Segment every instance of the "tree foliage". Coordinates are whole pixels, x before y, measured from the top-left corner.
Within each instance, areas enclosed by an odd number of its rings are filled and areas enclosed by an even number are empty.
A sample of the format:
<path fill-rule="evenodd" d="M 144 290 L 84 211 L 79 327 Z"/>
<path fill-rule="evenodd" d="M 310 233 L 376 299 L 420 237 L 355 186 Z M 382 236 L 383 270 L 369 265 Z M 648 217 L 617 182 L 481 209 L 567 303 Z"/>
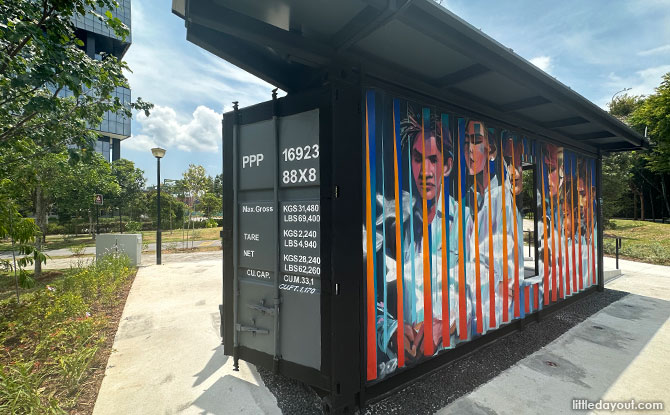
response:
<path fill-rule="evenodd" d="M 642 132 L 646 127 L 651 143 L 651 151 L 646 155 L 649 162 L 649 168 L 656 173 L 665 174 L 670 173 L 670 72 L 664 75 L 660 86 L 656 88 L 655 93 L 646 98 L 634 111 L 631 116 L 631 124 Z"/>
<path fill-rule="evenodd" d="M 109 9 L 117 7 L 115 0 L 40 0 L 5 0 L 0 3 L 0 129 L 0 149 L 10 147 L 15 150 L 11 162 L 21 161 L 38 153 L 60 150 L 62 145 L 73 145 L 80 149 L 91 148 L 97 136 L 89 127 L 99 125 L 106 111 L 119 112 L 130 118 L 132 109 L 148 112 L 152 105 L 144 102 L 139 98 L 127 107 L 112 94 L 117 87 L 129 87 L 123 71 L 129 69 L 125 63 L 110 55 L 105 55 L 102 60 L 97 60 L 86 55 L 82 49 L 84 42 L 76 37 L 72 19 L 75 15 L 83 15 L 97 6 Z M 105 16 L 96 15 L 121 38 L 128 34 L 128 28 L 108 11 Z"/>

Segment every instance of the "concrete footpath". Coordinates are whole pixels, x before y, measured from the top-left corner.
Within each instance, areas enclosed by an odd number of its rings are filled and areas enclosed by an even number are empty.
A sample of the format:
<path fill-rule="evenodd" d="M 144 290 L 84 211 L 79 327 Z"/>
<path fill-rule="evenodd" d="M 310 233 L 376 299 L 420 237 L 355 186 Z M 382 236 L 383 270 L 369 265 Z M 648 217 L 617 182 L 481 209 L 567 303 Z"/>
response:
<path fill-rule="evenodd" d="M 179 249 L 207 247 L 221 247 L 221 239 L 216 239 L 214 240 L 203 240 L 183 242 L 182 241 L 170 242 L 165 242 L 161 243 L 163 251 Z M 73 257 L 73 249 L 67 248 L 48 250 L 43 252 L 48 258 L 65 259 L 64 257 Z M 96 255 L 96 247 L 94 246 L 83 247 L 81 254 L 86 255 Z M 0 259 L 11 259 L 12 255 L 11 251 L 0 251 Z M 144 250 L 147 252 L 156 251 L 156 243 L 149 243 Z M 53 260 L 49 259 L 47 264 Z"/>
<path fill-rule="evenodd" d="M 440 370 L 453 375 L 462 382 L 425 380 L 396 393 L 393 397 L 365 409 L 362 413 L 427 413 L 454 414 L 504 414 L 571 413 L 572 398 L 616 400 L 663 401 L 670 406 L 670 390 L 666 381 L 670 368 L 670 268 L 620 260 L 623 275 L 610 280 L 607 285 L 614 300 L 535 352 L 517 361 L 496 376 L 482 379 L 470 387 L 468 374 L 486 370 L 476 365 L 460 369 L 458 364 Z M 240 361 L 240 372 L 232 372 L 232 360 L 224 356 L 220 343 L 218 306 L 221 302 L 221 252 L 164 254 L 162 266 L 144 266 L 140 268 L 128 298 L 93 415 L 118 414 L 189 414 L 280 413 L 280 407 L 287 408 L 286 402 L 297 400 L 295 389 L 282 389 L 291 383 L 284 378 L 264 378 L 273 391 L 289 390 L 293 392 L 272 394 L 254 367 Z M 509 336 L 491 346 L 502 353 L 514 352 L 514 336 Z M 548 319 L 528 328 L 525 332 L 553 330 Z M 304 405 L 290 413 L 314 413 L 313 406 Z M 453 389 L 453 394 L 446 398 L 438 398 L 437 391 Z M 605 258 L 605 269 L 614 268 L 614 260 Z M 504 350 L 504 340 L 512 338 L 512 348 Z M 484 358 L 491 348 L 476 352 Z"/>
<path fill-rule="evenodd" d="M 620 260 L 623 275 L 608 281 L 606 288 L 630 293 L 573 328 L 545 347 L 522 360 L 492 380 L 440 410 L 439 414 L 531 414 L 544 413 L 561 414 L 576 413 L 572 408 L 572 399 L 604 400 L 611 401 L 665 402 L 665 411 L 645 411 L 644 413 L 670 413 L 670 388 L 667 383 L 670 370 L 670 267 L 666 267 Z M 614 259 L 605 258 L 606 269 L 614 267 Z M 612 413 L 609 409 L 589 413 Z M 618 413 L 635 413 L 632 411 L 621 411 Z"/>
<path fill-rule="evenodd" d="M 164 265 L 140 267 L 127 301 L 94 411 L 94 415 L 117 414 L 189 414 L 280 413 L 273 395 L 263 386 L 262 381 L 253 367 L 241 361 L 239 372 L 232 372 L 232 360 L 224 356 L 219 335 L 219 320 L 218 306 L 221 302 L 221 252 L 208 253 L 164 255 Z"/>

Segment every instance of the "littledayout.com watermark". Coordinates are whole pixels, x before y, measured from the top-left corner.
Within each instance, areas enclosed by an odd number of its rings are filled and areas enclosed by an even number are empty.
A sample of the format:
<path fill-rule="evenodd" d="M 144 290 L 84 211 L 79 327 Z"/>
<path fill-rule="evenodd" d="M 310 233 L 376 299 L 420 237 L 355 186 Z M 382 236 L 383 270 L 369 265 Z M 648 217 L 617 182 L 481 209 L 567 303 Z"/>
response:
<path fill-rule="evenodd" d="M 612 412 L 625 410 L 630 411 L 662 411 L 664 408 L 664 403 L 660 401 L 637 401 L 633 399 L 626 401 L 607 401 L 603 400 L 573 399 L 572 402 L 572 409 L 577 411 L 598 410 L 603 410 Z"/>

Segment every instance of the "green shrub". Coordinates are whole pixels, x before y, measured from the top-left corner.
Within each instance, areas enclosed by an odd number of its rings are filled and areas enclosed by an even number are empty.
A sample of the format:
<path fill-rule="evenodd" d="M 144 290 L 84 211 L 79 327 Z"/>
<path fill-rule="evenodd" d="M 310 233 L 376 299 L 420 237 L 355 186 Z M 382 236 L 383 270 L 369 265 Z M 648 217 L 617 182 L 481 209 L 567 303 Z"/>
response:
<path fill-rule="evenodd" d="M 125 228 L 127 232 L 134 233 L 140 233 L 142 229 L 142 224 L 139 222 L 134 221 L 130 221 L 125 223 Z"/>
<path fill-rule="evenodd" d="M 108 320 L 105 310 L 117 303 L 119 290 L 132 274 L 129 259 L 125 256 L 106 255 L 86 268 L 70 270 L 65 277 L 52 283 L 44 289 L 25 294 L 20 304 L 13 298 L 0 303 L 0 350 L 5 350 L 0 356 L 0 413 L 63 413 L 74 405 L 83 381 L 90 372 L 90 368 L 102 343 Z"/>

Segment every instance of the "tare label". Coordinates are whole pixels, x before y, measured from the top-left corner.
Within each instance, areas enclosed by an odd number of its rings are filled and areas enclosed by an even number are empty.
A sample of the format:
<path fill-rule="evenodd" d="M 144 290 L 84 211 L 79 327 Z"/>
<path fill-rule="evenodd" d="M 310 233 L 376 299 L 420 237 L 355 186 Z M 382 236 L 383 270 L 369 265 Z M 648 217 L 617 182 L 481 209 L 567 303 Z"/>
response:
<path fill-rule="evenodd" d="M 276 214 L 273 202 L 251 202 L 239 204 L 238 255 L 239 266 L 251 269 L 255 272 L 274 270 L 277 238 L 276 233 Z M 253 277 L 260 277 L 261 274 L 254 274 Z"/>

